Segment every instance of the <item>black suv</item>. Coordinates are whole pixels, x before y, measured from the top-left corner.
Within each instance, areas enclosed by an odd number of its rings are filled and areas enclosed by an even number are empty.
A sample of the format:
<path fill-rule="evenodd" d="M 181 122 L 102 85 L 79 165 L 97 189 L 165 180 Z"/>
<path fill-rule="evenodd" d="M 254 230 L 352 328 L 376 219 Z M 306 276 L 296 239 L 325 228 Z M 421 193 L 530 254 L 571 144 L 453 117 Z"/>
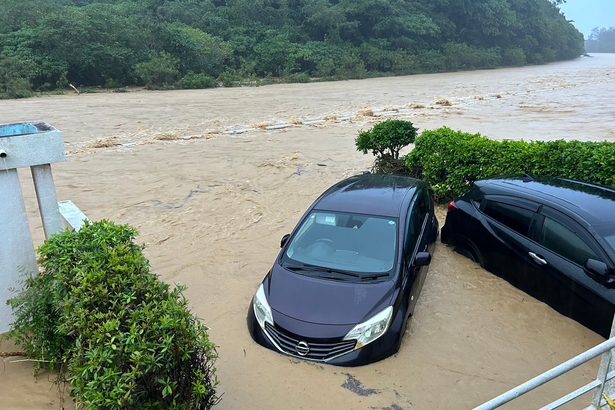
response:
<path fill-rule="evenodd" d="M 468 194 L 449 204 L 446 222 L 442 230 L 442 242 L 455 246 L 457 251 L 479 263 L 486 269 L 535 297 L 547 303 L 561 313 L 574 319 L 605 337 L 609 335 L 615 309 L 615 226 L 615 190 L 603 187 L 565 179 L 536 179 L 526 177 L 477 181 Z"/>

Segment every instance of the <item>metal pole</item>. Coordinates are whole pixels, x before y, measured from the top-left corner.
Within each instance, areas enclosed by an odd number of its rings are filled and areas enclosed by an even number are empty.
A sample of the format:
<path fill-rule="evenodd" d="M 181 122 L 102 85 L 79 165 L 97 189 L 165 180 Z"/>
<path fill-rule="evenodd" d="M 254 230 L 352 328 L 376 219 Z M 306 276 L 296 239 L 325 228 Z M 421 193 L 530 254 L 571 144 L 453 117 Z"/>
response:
<path fill-rule="evenodd" d="M 520 385 L 481 405 L 473 410 L 491 410 L 503 405 L 540 386 L 596 357 L 605 352 L 615 347 L 615 338 L 608 340 L 581 354 L 567 361 Z"/>
<path fill-rule="evenodd" d="M 601 409 L 601 403 L 605 389 L 606 389 L 608 394 L 609 387 L 612 387 L 612 382 L 606 382 L 606 378 L 608 373 L 613 370 L 611 365 L 613 356 L 613 351 L 608 351 L 603 354 L 600 365 L 597 379 L 601 381 L 602 383 L 595 393 L 593 398 L 592 405 L 597 409 Z M 610 338 L 613 338 L 615 335 L 615 317 L 612 323 Z"/>
<path fill-rule="evenodd" d="M 64 223 L 58 207 L 57 197 L 50 164 L 31 166 L 31 171 L 35 187 L 41 217 L 43 224 L 46 240 L 51 236 L 60 232 L 64 229 Z"/>

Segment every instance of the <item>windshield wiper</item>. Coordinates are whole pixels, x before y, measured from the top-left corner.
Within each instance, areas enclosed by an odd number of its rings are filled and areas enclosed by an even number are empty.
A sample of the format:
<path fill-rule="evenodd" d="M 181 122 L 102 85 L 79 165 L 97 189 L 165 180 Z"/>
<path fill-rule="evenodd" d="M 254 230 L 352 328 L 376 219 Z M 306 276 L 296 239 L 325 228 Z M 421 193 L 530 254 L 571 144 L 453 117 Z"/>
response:
<path fill-rule="evenodd" d="M 379 273 L 363 275 L 361 277 L 362 280 L 376 280 L 384 277 L 388 277 L 390 273 L 386 272 L 384 273 Z"/>
<path fill-rule="evenodd" d="M 293 271 L 301 271 L 322 272 L 332 274 L 340 274 L 359 278 L 362 276 L 354 272 L 326 267 L 322 267 L 313 265 L 302 264 L 304 265 L 283 265 L 284 268 Z"/>

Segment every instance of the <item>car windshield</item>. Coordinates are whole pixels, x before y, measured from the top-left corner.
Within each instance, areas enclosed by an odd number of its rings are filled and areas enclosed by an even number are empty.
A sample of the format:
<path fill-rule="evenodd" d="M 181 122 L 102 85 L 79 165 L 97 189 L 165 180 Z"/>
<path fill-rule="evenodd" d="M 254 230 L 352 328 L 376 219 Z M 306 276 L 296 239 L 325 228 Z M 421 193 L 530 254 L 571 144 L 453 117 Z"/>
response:
<path fill-rule="evenodd" d="M 368 215 L 341 212 L 319 211 L 312 211 L 294 236 L 283 257 L 283 266 L 311 276 L 328 277 L 338 279 L 347 279 L 343 277 L 354 276 L 362 279 L 388 276 L 394 268 L 397 251 L 397 219 Z"/>

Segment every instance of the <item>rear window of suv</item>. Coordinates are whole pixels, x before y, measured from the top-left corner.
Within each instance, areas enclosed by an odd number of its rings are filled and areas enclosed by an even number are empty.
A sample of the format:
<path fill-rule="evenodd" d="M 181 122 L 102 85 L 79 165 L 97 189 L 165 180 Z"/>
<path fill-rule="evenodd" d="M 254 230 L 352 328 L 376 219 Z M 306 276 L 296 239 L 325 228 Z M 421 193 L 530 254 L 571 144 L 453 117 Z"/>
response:
<path fill-rule="evenodd" d="M 530 227 L 534 214 L 531 210 L 491 200 L 485 200 L 482 211 L 487 215 L 515 231 L 525 236 L 529 234 Z"/>

